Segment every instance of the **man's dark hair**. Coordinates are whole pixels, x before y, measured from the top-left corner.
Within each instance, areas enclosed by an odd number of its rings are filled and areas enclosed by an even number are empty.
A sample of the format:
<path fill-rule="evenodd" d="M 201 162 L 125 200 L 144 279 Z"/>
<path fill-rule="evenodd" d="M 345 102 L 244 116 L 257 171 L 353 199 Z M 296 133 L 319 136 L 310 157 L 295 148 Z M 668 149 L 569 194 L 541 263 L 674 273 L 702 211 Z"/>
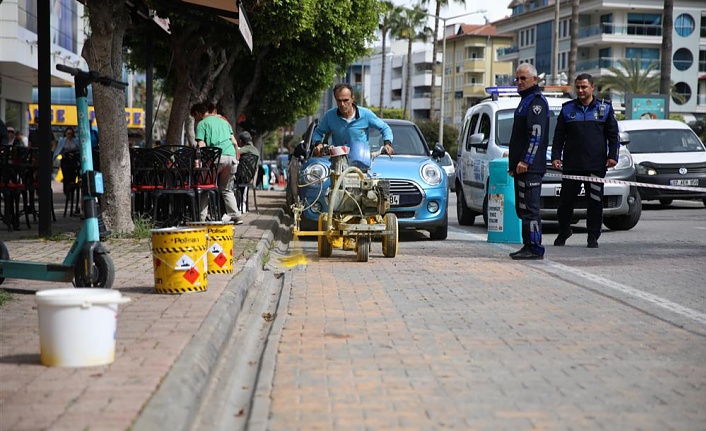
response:
<path fill-rule="evenodd" d="M 591 74 L 585 73 L 581 73 L 576 77 L 575 82 L 579 81 L 580 80 L 588 80 L 591 85 L 595 84 L 594 83 L 594 79 Z"/>
<path fill-rule="evenodd" d="M 333 91 L 334 97 L 341 90 L 345 88 L 346 89 L 347 89 L 351 92 L 351 96 L 353 96 L 353 89 L 351 85 L 347 83 L 339 83 L 334 86 Z"/>
<path fill-rule="evenodd" d="M 205 115 L 208 110 L 204 103 L 197 103 L 191 106 L 190 113 L 193 117 L 195 113 L 198 113 L 202 115 Z"/>

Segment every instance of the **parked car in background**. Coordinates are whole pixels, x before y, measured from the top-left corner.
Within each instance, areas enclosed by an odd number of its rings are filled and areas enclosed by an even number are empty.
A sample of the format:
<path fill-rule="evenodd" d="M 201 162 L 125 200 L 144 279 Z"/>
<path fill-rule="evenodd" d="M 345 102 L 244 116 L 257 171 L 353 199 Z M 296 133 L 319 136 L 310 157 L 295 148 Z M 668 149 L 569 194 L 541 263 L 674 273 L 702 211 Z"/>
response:
<path fill-rule="evenodd" d="M 397 216 L 399 229 L 415 229 L 428 231 L 431 239 L 440 240 L 446 239 L 448 234 L 448 182 L 446 173 L 438 163 L 445 151 L 439 144 L 431 151 L 418 127 L 412 122 L 403 120 L 383 119 L 392 129 L 394 140 L 393 145 L 395 153 L 393 156 L 381 155 L 375 159 L 369 172 L 370 175 L 388 179 L 390 183 L 391 201 L 390 211 Z M 330 161 L 328 156 L 314 157 L 312 137 L 316 122 L 313 122 L 305 132 L 303 141 L 296 147 L 290 161 L 287 188 L 287 198 L 288 206 L 297 201 L 303 202 L 305 206 L 300 225 L 302 230 L 317 230 L 319 213 L 328 211 L 328 204 L 326 192 L 329 188 Z M 370 129 L 370 152 L 378 151 L 384 143 L 378 130 Z"/>
<path fill-rule="evenodd" d="M 670 120 L 624 120 L 619 122 L 620 131 L 629 133 L 630 139 L 629 149 L 635 164 L 637 181 L 662 186 L 706 187 L 706 148 L 692 128 L 682 122 Z M 657 200 L 663 205 L 670 205 L 674 199 L 699 199 L 706 205 L 706 191 L 688 191 L 659 188 L 639 187 L 642 200 Z"/>
<path fill-rule="evenodd" d="M 453 160 L 450 154 L 447 151 L 444 156 L 440 159 L 439 163 L 446 173 L 447 175 L 448 182 L 451 192 L 455 192 L 455 165 Z"/>
<path fill-rule="evenodd" d="M 521 100 L 515 87 L 490 87 L 485 90 L 493 97 L 476 104 L 467 110 L 459 139 L 456 172 L 457 215 L 460 225 L 473 225 L 477 216 L 481 215 L 487 226 L 488 203 L 489 162 L 497 158 L 507 157 L 514 118 L 514 112 Z M 628 230 L 633 228 L 640 219 L 642 208 L 639 192 L 636 187 L 622 184 L 605 184 L 603 200 L 603 225 L 612 230 Z M 550 160 L 552 140 L 556 123 L 562 104 L 570 100 L 558 93 L 545 92 L 550 110 L 549 147 L 547 153 L 547 173 L 543 180 L 540 203 L 540 212 L 543 220 L 556 220 L 561 186 L 560 171 L 552 168 Z M 607 170 L 606 178 L 618 180 L 635 181 L 635 168 L 629 151 L 621 146 L 618 165 Z M 583 191 L 576 201 L 574 215 L 574 221 L 585 219 L 587 214 L 587 198 Z"/>

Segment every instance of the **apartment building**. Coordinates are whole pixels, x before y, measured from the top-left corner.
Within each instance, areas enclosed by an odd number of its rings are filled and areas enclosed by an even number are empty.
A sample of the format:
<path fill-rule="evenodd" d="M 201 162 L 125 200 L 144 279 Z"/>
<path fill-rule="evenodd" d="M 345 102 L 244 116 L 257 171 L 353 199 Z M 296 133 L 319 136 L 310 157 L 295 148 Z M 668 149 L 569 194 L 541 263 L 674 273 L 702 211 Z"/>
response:
<path fill-rule="evenodd" d="M 608 67 L 620 67 L 618 59 L 638 59 L 643 70 L 653 61 L 658 67 L 652 74 L 659 74 L 660 52 L 662 44 L 662 27 L 664 16 L 664 4 L 662 0 L 641 0 L 637 2 L 622 0 L 582 0 L 579 7 L 579 35 L 577 55 L 577 72 L 586 72 L 598 77 L 609 73 Z M 560 1 L 558 53 L 553 52 L 555 5 L 552 0 L 513 0 L 508 7 L 513 11 L 510 17 L 494 22 L 499 32 L 513 35 L 512 46 L 498 50 L 498 59 L 512 62 L 514 67 L 523 62 L 534 64 L 540 73 L 547 73 L 547 82 L 553 83 L 552 71 L 553 61 L 557 61 L 559 79 L 565 81 L 569 65 L 571 18 L 571 0 Z M 688 122 L 703 117 L 706 112 L 706 11 L 703 0 L 674 0 L 671 78 L 683 100 L 671 98 L 669 112 L 683 115 Z M 623 109 L 624 96 L 617 93 L 610 95 L 617 109 Z"/>
<path fill-rule="evenodd" d="M 29 127 L 29 107 L 33 102 L 33 88 L 37 86 L 38 54 L 37 13 L 37 2 L 30 0 L 5 0 L 0 3 L 0 117 L 9 125 L 27 134 Z M 86 68 L 85 62 L 80 56 L 85 34 L 83 5 L 74 0 L 58 0 L 52 2 L 51 23 L 51 61 L 52 87 L 73 86 L 72 76 L 55 70 L 55 64 L 62 64 L 72 67 Z"/>
<path fill-rule="evenodd" d="M 513 62 L 498 58 L 497 52 L 512 46 L 513 35 L 500 34 L 495 25 L 489 24 L 480 25 L 458 24 L 446 26 L 446 52 L 443 69 L 444 89 L 443 99 L 444 107 L 444 123 L 460 128 L 466 109 L 489 95 L 485 91 L 485 87 L 500 85 L 513 85 L 512 80 L 514 75 Z M 435 106 L 439 110 L 440 104 L 441 87 L 438 87 L 435 92 L 436 101 Z M 443 51 L 443 38 L 439 43 L 439 52 Z"/>

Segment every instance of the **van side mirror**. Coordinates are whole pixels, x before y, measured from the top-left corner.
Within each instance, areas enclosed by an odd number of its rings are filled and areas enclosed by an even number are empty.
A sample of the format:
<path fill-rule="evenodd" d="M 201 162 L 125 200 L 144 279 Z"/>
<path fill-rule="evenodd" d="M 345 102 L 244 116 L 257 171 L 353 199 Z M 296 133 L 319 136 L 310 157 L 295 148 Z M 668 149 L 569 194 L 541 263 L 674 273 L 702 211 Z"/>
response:
<path fill-rule="evenodd" d="M 630 136 L 628 132 L 619 132 L 619 143 L 622 145 L 626 145 L 630 143 Z"/>
<path fill-rule="evenodd" d="M 488 142 L 485 138 L 483 133 L 476 133 L 470 137 L 469 145 L 468 146 L 482 149 L 487 150 L 488 146 Z"/>

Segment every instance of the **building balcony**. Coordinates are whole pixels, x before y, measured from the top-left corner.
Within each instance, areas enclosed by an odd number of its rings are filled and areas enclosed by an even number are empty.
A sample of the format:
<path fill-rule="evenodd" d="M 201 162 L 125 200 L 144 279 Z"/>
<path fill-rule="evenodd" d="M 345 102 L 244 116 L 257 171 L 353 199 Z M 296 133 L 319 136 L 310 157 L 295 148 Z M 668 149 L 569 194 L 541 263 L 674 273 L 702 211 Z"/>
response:
<path fill-rule="evenodd" d="M 401 78 L 393 78 L 391 81 L 391 90 L 398 90 L 402 89 L 403 85 L 403 79 Z"/>
<path fill-rule="evenodd" d="M 477 58 L 475 59 L 467 59 L 463 64 L 463 70 L 466 72 L 485 72 L 486 68 L 486 63 L 484 58 Z"/>
<path fill-rule="evenodd" d="M 511 61 L 519 59 L 519 50 L 518 46 L 512 46 L 510 47 L 501 48 L 496 50 L 497 58 L 498 61 Z"/>
<path fill-rule="evenodd" d="M 618 25 L 610 23 L 605 23 L 597 25 L 585 27 L 579 29 L 579 39 L 603 34 L 604 35 L 644 36 L 662 36 L 662 25 L 631 24 L 629 25 Z"/>
<path fill-rule="evenodd" d="M 430 99 L 429 97 L 423 98 L 425 97 L 416 97 L 412 99 L 411 108 L 413 110 L 429 110 L 430 108 Z"/>
<path fill-rule="evenodd" d="M 463 90 L 463 98 L 469 98 L 486 97 L 487 95 L 485 89 L 485 85 L 480 83 L 473 84 L 468 84 L 464 85 Z"/>
<path fill-rule="evenodd" d="M 576 70 L 586 71 L 589 73 L 598 71 L 601 69 L 606 69 L 612 67 L 623 70 L 619 60 L 624 60 L 624 58 L 599 57 L 597 58 L 590 59 L 577 62 Z M 653 72 L 661 70 L 660 69 L 659 59 L 642 59 L 641 62 L 641 69 L 645 69 L 652 63 L 656 63 Z"/>
<path fill-rule="evenodd" d="M 426 71 L 426 72 L 413 75 L 412 78 L 412 86 L 415 87 L 426 86 L 430 86 L 431 84 L 431 77 L 432 75 L 431 71 Z"/>

